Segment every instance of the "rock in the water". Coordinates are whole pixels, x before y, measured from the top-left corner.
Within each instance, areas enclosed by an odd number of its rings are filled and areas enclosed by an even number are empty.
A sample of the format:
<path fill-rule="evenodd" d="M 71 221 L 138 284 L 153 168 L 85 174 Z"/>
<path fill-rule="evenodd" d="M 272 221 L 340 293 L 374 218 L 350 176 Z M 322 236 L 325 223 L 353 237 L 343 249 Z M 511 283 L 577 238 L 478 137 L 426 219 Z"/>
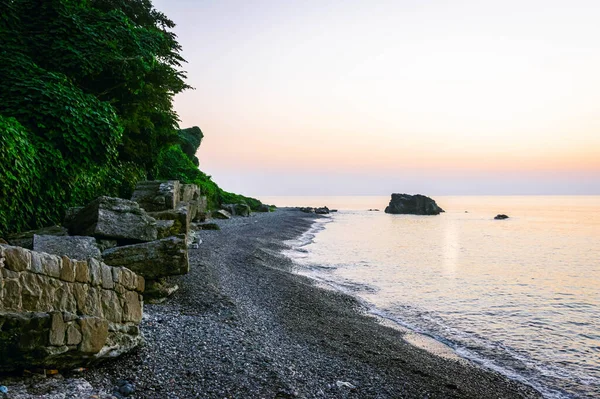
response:
<path fill-rule="evenodd" d="M 225 210 L 217 210 L 219 211 L 215 211 L 212 213 L 212 217 L 216 219 L 230 219 L 232 215 L 227 211 Z"/>
<path fill-rule="evenodd" d="M 180 185 L 179 181 L 142 181 L 137 184 L 131 199 L 136 202 L 145 210 L 149 212 L 161 211 L 174 209 L 179 202 L 180 196 Z"/>
<path fill-rule="evenodd" d="M 224 204 L 223 203 L 222 208 L 234 216 L 242 216 L 246 217 L 250 216 L 251 211 L 250 207 L 246 204 L 242 203 L 239 204 Z"/>
<path fill-rule="evenodd" d="M 136 202 L 124 199 L 101 196 L 79 211 L 72 219 L 68 227 L 70 235 L 90 236 L 98 238 L 113 239 L 123 243 L 152 241 L 157 239 L 157 231 L 155 219 L 149 216 Z"/>
<path fill-rule="evenodd" d="M 316 208 L 315 211 L 316 214 L 329 214 L 330 212 L 330 211 L 325 205 L 324 207 Z"/>
<path fill-rule="evenodd" d="M 385 213 L 396 214 L 432 215 L 437 215 L 445 211 L 439 207 L 434 200 L 426 196 L 420 195 L 398 194 L 392 194 L 389 206 L 385 208 Z"/>
<path fill-rule="evenodd" d="M 166 238 L 146 243 L 130 245 L 108 249 L 102 254 L 104 261 L 107 265 L 125 267 L 144 277 L 146 279 L 154 280 L 162 277 L 185 274 L 189 272 L 189 264 L 186 237 L 183 235 Z"/>
<path fill-rule="evenodd" d="M 66 256 L 72 259 L 82 260 L 86 260 L 90 258 L 101 259 L 101 252 L 96 242 L 96 239 L 92 237 L 76 236 L 62 236 L 40 235 L 35 234 L 33 242 L 33 251 L 43 252 L 55 255 Z"/>
<path fill-rule="evenodd" d="M 302 207 L 298 209 L 305 213 L 315 213 L 315 208 L 311 207 Z"/>
<path fill-rule="evenodd" d="M 376 209 L 372 208 L 367 210 L 370 212 L 378 212 L 379 210 L 380 209 Z"/>
<path fill-rule="evenodd" d="M 17 246 L 29 249 L 33 249 L 33 239 L 34 235 L 61 236 L 67 236 L 68 234 L 67 229 L 61 226 L 53 226 L 35 230 L 33 230 L 16 234 L 10 235 L 7 238 L 10 245 Z"/>
<path fill-rule="evenodd" d="M 493 218 L 496 220 L 502 220 L 507 219 L 510 217 L 507 215 L 503 214 L 499 214 Z"/>

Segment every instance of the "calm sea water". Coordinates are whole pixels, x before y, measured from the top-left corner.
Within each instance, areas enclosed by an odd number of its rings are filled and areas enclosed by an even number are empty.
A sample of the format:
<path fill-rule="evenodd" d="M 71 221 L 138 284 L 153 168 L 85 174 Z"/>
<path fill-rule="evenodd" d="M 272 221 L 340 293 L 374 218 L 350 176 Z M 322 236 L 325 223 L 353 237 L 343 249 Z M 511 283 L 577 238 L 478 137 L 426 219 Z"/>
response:
<path fill-rule="evenodd" d="M 534 386 L 548 398 L 600 398 L 600 196 L 546 197 L 473 197 L 435 197 L 436 201 L 447 212 L 438 216 L 387 215 L 383 211 L 390 197 L 263 197 L 263 201 L 283 206 L 327 206 L 341 210 L 330 218 L 318 220 L 313 229 L 292 245 L 291 255 L 297 263 L 299 271 L 335 288 L 357 296 L 370 305 L 374 313 L 443 342 L 463 357 Z M 510 219 L 502 221 L 492 220 L 497 213 L 509 214 Z M 379 208 L 382 212 L 367 212 L 368 208 Z"/>

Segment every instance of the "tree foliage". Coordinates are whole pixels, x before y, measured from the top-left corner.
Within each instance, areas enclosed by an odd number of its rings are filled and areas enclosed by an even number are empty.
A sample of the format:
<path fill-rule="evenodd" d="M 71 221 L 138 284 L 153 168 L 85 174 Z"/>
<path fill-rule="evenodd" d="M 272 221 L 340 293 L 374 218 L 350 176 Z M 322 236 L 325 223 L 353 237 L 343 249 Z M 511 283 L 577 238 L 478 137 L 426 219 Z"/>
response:
<path fill-rule="evenodd" d="M 138 179 L 161 177 L 199 183 L 209 196 L 213 206 L 219 205 L 221 191 L 211 179 L 199 170 L 195 153 L 203 137 L 199 128 L 185 129 L 178 135 L 178 117 L 173 108 L 173 96 L 190 88 L 185 82 L 181 49 L 173 32 L 174 23 L 154 8 L 150 0 L 0 0 L 0 234 L 59 222 L 66 207 L 84 204 L 100 194 L 129 197 Z"/>

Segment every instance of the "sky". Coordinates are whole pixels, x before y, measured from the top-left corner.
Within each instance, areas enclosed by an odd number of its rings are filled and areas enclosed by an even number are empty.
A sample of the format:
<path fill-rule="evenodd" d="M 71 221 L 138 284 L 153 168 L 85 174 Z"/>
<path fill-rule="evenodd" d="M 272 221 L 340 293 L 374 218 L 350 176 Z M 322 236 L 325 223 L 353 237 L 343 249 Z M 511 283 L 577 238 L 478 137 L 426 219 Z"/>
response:
<path fill-rule="evenodd" d="M 226 190 L 252 195 L 386 195 L 394 191 L 437 195 L 600 194 L 600 1 L 594 0 L 446 0 L 346 1 L 330 0 L 268 0 L 244 1 L 154 0 L 154 6 L 176 22 L 175 32 L 182 47 L 189 83 L 196 89 L 177 95 L 174 107 L 181 117 L 181 127 L 199 126 L 206 136 L 198 153 L 201 168 Z"/>

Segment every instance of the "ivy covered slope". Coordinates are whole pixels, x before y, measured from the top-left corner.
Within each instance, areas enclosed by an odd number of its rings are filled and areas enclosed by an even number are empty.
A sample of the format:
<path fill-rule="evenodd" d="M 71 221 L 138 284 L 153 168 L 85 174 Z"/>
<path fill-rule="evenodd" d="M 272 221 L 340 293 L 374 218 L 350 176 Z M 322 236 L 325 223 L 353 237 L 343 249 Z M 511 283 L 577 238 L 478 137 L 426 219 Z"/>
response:
<path fill-rule="evenodd" d="M 210 178 L 198 170 L 198 162 L 193 153 L 200 143 L 203 133 L 197 128 L 178 131 L 178 117 L 172 106 L 173 96 L 189 87 L 181 70 L 180 46 L 171 30 L 175 26 L 165 15 L 155 10 L 149 0 L 0 0 L 0 172 L 0 235 L 59 222 L 66 207 L 81 205 L 101 194 L 128 198 L 137 180 L 161 178 L 195 182 L 203 187 L 215 207 L 230 199 L 230 194 L 221 191 Z"/>

